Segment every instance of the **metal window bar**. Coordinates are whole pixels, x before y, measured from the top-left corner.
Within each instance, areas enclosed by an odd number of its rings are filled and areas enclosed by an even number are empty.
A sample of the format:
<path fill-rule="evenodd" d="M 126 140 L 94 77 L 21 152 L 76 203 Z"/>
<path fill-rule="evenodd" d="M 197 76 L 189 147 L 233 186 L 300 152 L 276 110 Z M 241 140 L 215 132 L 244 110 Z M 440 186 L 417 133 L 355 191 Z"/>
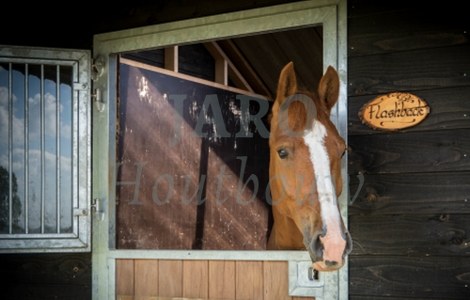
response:
<path fill-rule="evenodd" d="M 89 207 L 89 197 L 91 190 L 90 148 L 91 108 L 89 100 L 91 55 L 90 51 L 74 50 L 60 50 L 14 47 L 0 47 L 0 59 L 3 80 L 0 84 L 6 93 L 4 109 L 7 117 L 2 123 L 4 127 L 5 140 L 0 152 L 6 158 L 3 164 L 6 173 L 4 194 L 2 199 L 4 227 L 0 236 L 0 253 L 9 252 L 35 252 L 38 248 L 42 252 L 52 251 L 69 252 L 87 252 L 91 250 L 90 240 L 91 214 Z M 50 96 L 55 98 L 55 103 L 50 101 Z M 18 127 L 14 124 L 22 124 L 18 133 Z"/>
<path fill-rule="evenodd" d="M 46 119 L 45 112 L 45 65 L 41 63 L 40 68 L 39 92 L 40 106 L 39 122 L 40 126 L 39 133 L 40 143 L 40 212 L 39 216 L 40 220 L 40 232 L 43 236 L 46 232 L 45 224 L 46 212 L 45 182 L 46 170 L 45 143 L 46 129 L 45 123 Z M 25 180 L 24 189 L 24 234 L 29 234 L 29 218 L 30 208 L 28 179 L 30 174 L 29 165 L 30 161 L 29 156 L 30 147 L 29 143 L 30 131 L 29 133 L 30 118 L 29 99 L 30 95 L 29 90 L 29 63 L 24 63 L 24 79 L 23 83 L 24 93 L 24 122 L 23 126 L 24 138 L 24 149 L 23 153 L 24 159 L 24 176 Z M 13 227 L 14 223 L 13 214 L 13 199 L 14 195 L 13 184 L 13 117 L 14 113 L 13 103 L 14 99 L 13 86 L 13 64 L 8 62 L 8 165 L 8 234 L 13 234 Z M 60 65 L 55 65 L 56 91 L 55 116 L 56 124 L 56 155 L 55 159 L 56 163 L 56 184 L 55 198 L 56 208 L 55 214 L 56 220 L 56 226 L 55 233 L 61 234 L 61 187 L 60 183 L 61 173 L 61 154 L 60 139 L 61 135 L 60 124 L 60 117 L 61 93 L 60 88 L 61 78 Z M 78 206 L 75 196 L 73 206 Z M 28 236 L 41 236 L 36 234 L 31 234 Z M 74 192 L 78 191 L 74 185 Z M 79 125 L 74 122 L 74 127 Z M 76 111 L 79 108 L 73 107 Z M 74 143 L 77 143 L 74 136 Z M 73 120 L 77 119 L 72 116 Z"/>
<path fill-rule="evenodd" d="M 73 163 L 72 172 L 72 199 L 73 207 L 78 207 L 79 198 L 77 197 L 78 193 L 78 180 L 75 179 L 78 173 L 78 164 Z M 78 128 L 78 123 L 79 117 L 78 106 L 77 96 L 74 91 L 72 94 L 73 101 L 72 108 L 73 113 L 72 114 L 72 125 L 74 128 Z M 72 133 L 72 159 L 78 159 L 79 153 L 78 138 L 76 134 Z M 79 230 L 77 222 L 73 222 L 73 227 L 72 231 L 76 234 Z M 76 70 L 76 66 L 73 67 L 74 71 L 73 74 L 77 74 Z M 74 83 L 76 81 L 74 77 Z"/>
<path fill-rule="evenodd" d="M 41 176 L 40 181 L 41 185 L 40 196 L 40 230 L 41 234 L 45 233 L 44 227 L 45 221 L 45 116 L 44 85 L 44 66 L 42 63 L 40 66 L 40 134 L 39 132 L 40 138 L 40 171 Z"/>
<path fill-rule="evenodd" d="M 8 233 L 12 235 L 13 211 L 13 176 L 12 178 L 13 173 L 12 166 L 13 166 L 12 162 L 13 160 L 12 156 L 13 148 L 13 125 L 12 127 L 13 119 L 13 98 L 12 85 L 13 87 L 12 80 L 12 63 L 8 63 L 8 119 L 9 117 L 8 124 L 8 176 L 9 180 L 8 185 L 9 185 L 8 206 L 9 210 L 8 215 Z"/>
<path fill-rule="evenodd" d="M 25 94 L 24 119 L 25 117 L 24 126 L 24 142 L 25 140 L 24 148 L 25 146 L 24 153 L 24 159 L 25 163 L 24 168 L 24 175 L 25 181 L 24 187 L 25 191 L 24 195 L 25 199 L 24 201 L 25 209 L 25 220 L 24 222 L 25 226 L 24 230 L 25 234 L 29 234 L 29 186 L 28 182 L 29 174 L 29 154 L 28 156 L 29 150 L 29 87 L 28 89 L 29 83 L 29 64 L 25 64 L 24 74 L 25 72 L 24 80 Z"/>
<path fill-rule="evenodd" d="M 61 174 L 60 170 L 61 164 L 60 165 L 61 160 L 60 147 L 60 102 L 61 104 L 60 87 L 61 82 L 60 79 L 60 67 L 58 64 L 56 67 L 56 233 L 60 234 L 61 230 L 60 225 L 61 197 L 60 190 L 60 182 Z"/>

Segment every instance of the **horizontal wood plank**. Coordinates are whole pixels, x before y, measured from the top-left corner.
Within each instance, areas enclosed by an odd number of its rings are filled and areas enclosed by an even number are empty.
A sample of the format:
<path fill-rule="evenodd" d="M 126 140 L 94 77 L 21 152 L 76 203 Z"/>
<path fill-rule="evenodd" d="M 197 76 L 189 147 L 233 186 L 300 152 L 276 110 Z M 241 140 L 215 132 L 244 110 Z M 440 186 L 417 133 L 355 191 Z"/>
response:
<path fill-rule="evenodd" d="M 469 21 L 465 19 L 465 10 L 462 11 L 463 3 L 458 0 L 448 0 L 445 6 L 438 2 L 431 2 L 427 1 L 417 2 L 420 4 L 425 4 L 425 6 L 421 5 L 410 5 L 410 2 L 406 0 L 396 0 L 392 2 L 371 0 L 347 0 L 348 12 L 348 18 L 374 17 L 374 15 L 384 15 L 393 12 L 397 12 L 406 17 L 393 19 L 393 20 L 387 19 L 391 22 L 413 23 L 432 22 L 444 26 L 445 24 L 458 23 L 464 23 Z M 410 11 L 415 13 L 409 16 L 405 14 Z M 390 28 L 394 26 L 394 24 L 390 24 Z"/>
<path fill-rule="evenodd" d="M 387 54 L 353 57 L 348 58 L 348 74 L 355 74 L 349 78 L 348 93 L 349 96 L 369 95 L 385 93 L 396 91 L 405 91 L 410 92 L 418 90 L 432 89 L 448 87 L 470 86 L 470 76 L 467 75 L 470 68 L 470 44 L 465 44 L 460 46 L 437 48 Z"/>
<path fill-rule="evenodd" d="M 74 254 L 68 253 L 49 253 L 47 254 L 0 254 L 0 276 L 7 282 L 14 279 L 16 283 L 46 284 L 91 285 L 91 253 L 78 253 Z"/>
<path fill-rule="evenodd" d="M 379 23 L 377 27 L 384 29 L 381 33 L 365 33 L 359 36 L 349 36 L 349 57 L 377 54 L 390 53 L 397 51 L 403 51 L 423 49 L 436 47 L 453 46 L 464 44 L 469 42 L 468 35 L 465 30 L 460 28 L 441 31 L 437 28 L 426 31 L 401 32 L 400 30 L 394 31 L 385 31 L 386 26 Z M 369 20 L 363 24 L 357 24 L 354 21 L 350 23 L 352 27 L 357 26 L 367 26 Z M 376 28 L 372 24 L 377 25 L 374 21 L 369 24 L 370 28 Z M 384 20 L 384 22 L 389 22 L 389 20 Z"/>
<path fill-rule="evenodd" d="M 466 257 L 399 257 L 349 256 L 350 263 L 349 268 L 350 277 L 349 292 L 357 297 L 361 295 L 366 295 L 370 297 L 389 295 L 396 297 L 409 297 L 425 299 L 467 299 L 470 294 L 470 259 Z"/>
<path fill-rule="evenodd" d="M 0 255 L 0 278 L 2 278 L 2 299 L 68 299 L 73 300 L 90 299 L 92 282 L 91 275 L 91 253 L 43 253 L 41 254 L 4 254 Z"/>
<path fill-rule="evenodd" d="M 444 129 L 451 129 L 470 128 L 470 102 L 463 99 L 470 99 L 470 87 L 460 87 L 449 89 L 436 89 L 412 92 L 423 100 L 430 106 L 430 113 L 425 120 L 413 127 L 401 130 L 399 132 L 424 131 Z M 359 117 L 359 113 L 364 105 L 379 95 L 366 95 L 368 96 L 349 97 L 348 102 L 348 135 L 373 134 L 379 134 L 385 132 L 380 130 L 375 130 L 362 123 Z"/>
<path fill-rule="evenodd" d="M 7 284 L 2 280 L 2 291 L 1 300 L 27 300 L 50 299 L 82 300 L 92 298 L 91 291 L 91 283 L 85 286 L 70 284 L 56 284 L 52 283 L 42 284 L 38 284 L 22 283 L 18 282 L 10 284 Z"/>
<path fill-rule="evenodd" d="M 423 215 L 360 215 L 350 216 L 349 221 L 349 229 L 354 242 L 352 255 L 392 255 L 415 256 L 451 256 L 470 257 L 470 219 L 469 215 L 461 214 L 443 214 Z"/>
<path fill-rule="evenodd" d="M 366 174 L 351 174 L 349 177 L 350 199 L 350 203 L 348 211 L 349 216 L 362 215 L 407 214 L 416 214 L 465 213 L 470 214 L 470 172 L 447 172 L 431 173 L 389 174 L 376 174 L 372 175 Z"/>
<path fill-rule="evenodd" d="M 386 3 L 386 11 L 381 11 L 380 5 L 374 4 L 366 7 L 360 4 L 355 5 L 353 1 L 348 22 L 348 53 L 349 57 L 364 55 L 440 47 L 460 45 L 470 42 L 468 28 L 469 21 L 462 10 L 452 9 L 448 6 L 427 4 L 425 10 L 419 7 L 407 5 L 400 5 L 393 2 Z M 358 15 L 359 10 L 371 9 L 367 14 Z"/>
<path fill-rule="evenodd" d="M 378 135 L 372 135 L 350 136 L 348 142 L 351 151 L 349 153 L 349 174 L 366 173 L 372 174 L 383 173 L 414 173 L 433 172 L 456 171 L 466 171 L 470 170 L 470 129 L 457 129 L 455 130 L 446 130 L 426 132 L 390 133 Z"/>

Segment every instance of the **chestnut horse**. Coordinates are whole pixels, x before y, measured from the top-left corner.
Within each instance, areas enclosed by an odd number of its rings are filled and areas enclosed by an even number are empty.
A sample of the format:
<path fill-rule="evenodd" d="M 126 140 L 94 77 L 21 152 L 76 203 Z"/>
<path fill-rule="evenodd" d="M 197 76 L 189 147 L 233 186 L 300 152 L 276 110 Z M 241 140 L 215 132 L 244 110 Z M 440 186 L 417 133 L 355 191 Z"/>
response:
<path fill-rule="evenodd" d="M 313 267 L 319 271 L 333 271 L 343 267 L 346 255 L 351 251 L 352 241 L 341 217 L 337 199 L 342 190 L 341 159 L 347 148 L 345 142 L 330 119 L 330 111 L 339 98 L 339 78 L 335 69 L 330 66 L 320 80 L 317 93 L 298 90 L 294 65 L 290 61 L 280 73 L 276 97 L 270 118 L 270 162 L 269 171 L 274 223 L 268 243 L 268 249 L 281 249 L 286 250 L 307 249 L 313 262 Z"/>

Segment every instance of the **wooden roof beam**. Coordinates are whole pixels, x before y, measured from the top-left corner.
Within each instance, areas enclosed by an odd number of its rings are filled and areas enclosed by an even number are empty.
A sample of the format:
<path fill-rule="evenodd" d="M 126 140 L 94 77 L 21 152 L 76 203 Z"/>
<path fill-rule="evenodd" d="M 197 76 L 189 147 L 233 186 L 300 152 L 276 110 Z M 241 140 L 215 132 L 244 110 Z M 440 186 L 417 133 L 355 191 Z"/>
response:
<path fill-rule="evenodd" d="M 230 59 L 222 49 L 216 42 L 208 42 L 203 44 L 215 60 L 215 72 L 216 82 L 221 84 L 228 85 L 228 81 L 229 75 L 237 87 L 246 90 L 250 92 L 254 92 L 250 85 Z"/>
<path fill-rule="evenodd" d="M 218 42 L 218 44 L 222 49 L 227 56 L 230 57 L 232 63 L 237 66 L 237 70 L 242 74 L 245 81 L 249 82 L 251 87 L 255 93 L 271 98 L 273 97 L 273 95 L 268 87 L 258 74 L 253 68 L 249 61 L 245 57 L 240 51 L 236 44 L 231 40 L 223 40 Z"/>
<path fill-rule="evenodd" d="M 172 46 L 164 49 L 164 68 L 171 71 L 178 72 L 178 46 Z"/>

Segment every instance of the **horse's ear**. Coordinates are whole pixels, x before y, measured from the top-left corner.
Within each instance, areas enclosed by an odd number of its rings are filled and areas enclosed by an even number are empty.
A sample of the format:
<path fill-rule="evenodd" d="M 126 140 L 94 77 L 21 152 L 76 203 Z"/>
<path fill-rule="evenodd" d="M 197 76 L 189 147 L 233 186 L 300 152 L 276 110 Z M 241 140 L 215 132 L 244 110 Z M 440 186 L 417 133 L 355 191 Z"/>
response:
<path fill-rule="evenodd" d="M 320 99 L 326 106 L 329 113 L 332 107 L 336 104 L 339 96 L 339 77 L 337 72 L 332 66 L 328 66 L 327 70 L 321 79 L 318 88 L 318 92 Z"/>
<path fill-rule="evenodd" d="M 289 63 L 285 65 L 280 73 L 277 90 L 277 98 L 276 96 L 277 101 L 283 101 L 287 97 L 296 93 L 297 89 L 297 82 L 293 62 L 289 62 Z"/>

